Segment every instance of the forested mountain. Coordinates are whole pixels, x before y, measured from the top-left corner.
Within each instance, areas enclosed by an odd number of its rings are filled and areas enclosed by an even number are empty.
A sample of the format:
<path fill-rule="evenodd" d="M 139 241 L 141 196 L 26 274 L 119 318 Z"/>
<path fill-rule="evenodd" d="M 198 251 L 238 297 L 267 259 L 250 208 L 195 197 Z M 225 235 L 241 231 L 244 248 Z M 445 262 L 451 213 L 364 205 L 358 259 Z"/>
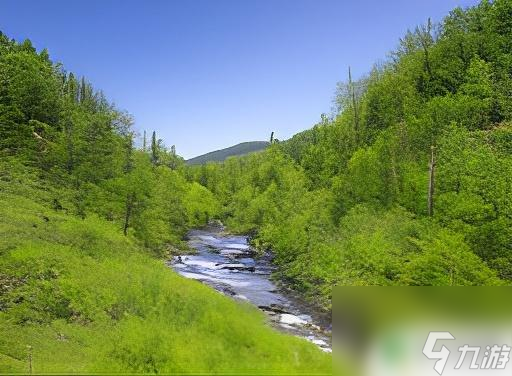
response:
<path fill-rule="evenodd" d="M 0 33 L 0 333 L 0 373 L 12 374 L 45 373 L 132 373 L 235 372 L 239 373 L 280 371 L 286 373 L 329 372 L 331 358 L 306 341 L 277 333 L 265 324 L 263 315 L 254 308 L 242 306 L 202 285 L 178 276 L 162 263 L 162 259 L 186 246 L 182 239 L 188 228 L 201 226 L 218 213 L 220 207 L 212 193 L 198 183 L 185 181 L 183 159 L 165 147 L 155 134 L 138 150 L 134 145 L 135 136 L 130 115 L 117 109 L 84 78 L 79 78 L 51 61 L 46 50 L 37 52 L 29 40 L 19 43 Z"/>
<path fill-rule="evenodd" d="M 262 150 L 269 146 L 269 142 L 263 141 L 254 141 L 250 142 L 245 142 L 226 148 L 207 153 L 190 159 L 186 161 L 186 165 L 193 165 L 204 164 L 208 162 L 221 162 L 229 157 L 246 155 L 246 154 Z"/>
<path fill-rule="evenodd" d="M 483 1 L 470 9 L 454 9 L 438 26 L 429 22 L 407 33 L 385 63 L 375 66 L 369 74 L 356 82 L 351 79 L 339 84 L 335 103 L 339 111 L 331 120 L 325 116 L 311 129 L 298 134 L 288 141 L 275 144 L 262 153 L 190 169 L 189 179 L 200 183 L 215 195 L 223 206 L 223 216 L 231 229 L 241 232 L 253 232 L 255 245 L 275 251 L 280 277 L 324 307 L 330 307 L 331 286 L 336 285 L 489 285 L 510 283 L 512 274 L 512 0 Z"/>

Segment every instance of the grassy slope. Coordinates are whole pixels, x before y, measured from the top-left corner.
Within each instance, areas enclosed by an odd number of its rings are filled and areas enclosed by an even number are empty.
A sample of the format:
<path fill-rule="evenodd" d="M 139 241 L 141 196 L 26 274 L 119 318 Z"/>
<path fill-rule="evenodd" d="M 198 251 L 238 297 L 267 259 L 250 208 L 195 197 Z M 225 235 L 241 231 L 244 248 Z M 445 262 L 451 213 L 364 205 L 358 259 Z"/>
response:
<path fill-rule="evenodd" d="M 305 341 L 278 333 L 264 325 L 264 316 L 252 307 L 237 303 L 198 283 L 178 276 L 161 262 L 144 253 L 131 238 L 124 237 L 115 225 L 94 217 L 83 220 L 55 211 L 44 204 L 44 192 L 29 182 L 19 183 L 0 177 L 0 294 L 0 373 L 28 372 L 28 345 L 33 346 L 33 366 L 35 372 L 198 372 L 317 373 L 330 371 L 331 357 Z"/>
<path fill-rule="evenodd" d="M 264 149 L 269 146 L 269 142 L 265 141 L 255 141 L 251 142 L 246 142 L 235 145 L 227 148 L 214 151 L 192 158 L 185 162 L 189 165 L 197 165 L 206 163 L 212 161 L 216 161 L 218 162 L 223 161 L 227 158 L 233 156 L 240 156 L 245 155 L 249 153 L 259 151 Z"/>

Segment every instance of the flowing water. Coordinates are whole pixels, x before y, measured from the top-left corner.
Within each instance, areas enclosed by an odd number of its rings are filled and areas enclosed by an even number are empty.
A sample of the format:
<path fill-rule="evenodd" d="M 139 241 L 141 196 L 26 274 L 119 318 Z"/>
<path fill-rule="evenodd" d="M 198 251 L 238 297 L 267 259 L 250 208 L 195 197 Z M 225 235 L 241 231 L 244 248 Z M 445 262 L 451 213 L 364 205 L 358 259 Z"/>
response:
<path fill-rule="evenodd" d="M 235 236 L 224 233 L 222 226 L 212 226 L 202 230 L 191 230 L 188 235 L 188 245 L 197 251 L 193 254 L 174 257 L 168 264 L 182 276 L 200 281 L 235 299 L 249 302 L 266 313 L 272 326 L 280 330 L 306 339 L 325 351 L 331 352 L 330 320 L 323 314 L 316 311 L 296 297 L 277 287 L 270 279 L 270 275 L 275 268 L 271 262 L 271 255 L 267 254 L 257 257 L 244 236 Z"/>

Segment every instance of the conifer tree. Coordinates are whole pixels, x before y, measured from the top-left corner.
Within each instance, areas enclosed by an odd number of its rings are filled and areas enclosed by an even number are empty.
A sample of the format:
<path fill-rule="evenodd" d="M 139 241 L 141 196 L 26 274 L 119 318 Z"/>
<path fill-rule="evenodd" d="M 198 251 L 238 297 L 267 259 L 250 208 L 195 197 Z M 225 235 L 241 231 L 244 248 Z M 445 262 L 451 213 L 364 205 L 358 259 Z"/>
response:
<path fill-rule="evenodd" d="M 151 147 L 151 160 L 154 165 L 157 165 L 158 163 L 159 158 L 158 157 L 158 145 L 156 137 L 156 133 L 154 130 L 152 134 Z"/>

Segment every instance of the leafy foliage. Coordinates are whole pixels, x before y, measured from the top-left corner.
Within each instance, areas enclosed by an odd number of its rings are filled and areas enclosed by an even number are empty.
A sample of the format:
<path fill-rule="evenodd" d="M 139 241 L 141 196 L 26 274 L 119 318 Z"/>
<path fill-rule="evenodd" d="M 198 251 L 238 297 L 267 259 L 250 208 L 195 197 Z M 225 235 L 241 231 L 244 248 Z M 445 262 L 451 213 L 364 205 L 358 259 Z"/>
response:
<path fill-rule="evenodd" d="M 37 168 L 36 174 L 48 180 L 49 184 L 67 188 L 49 199 L 54 206 L 83 218 L 95 214 L 115 223 L 126 233 L 132 232 L 143 246 L 163 255 L 171 245 L 179 244 L 189 225 L 203 225 L 207 219 L 215 216 L 216 205 L 211 197 L 195 197 L 194 207 L 185 204 L 185 196 L 198 188 L 183 179 L 183 159 L 176 155 L 174 147 L 168 151 L 153 131 L 150 151 L 137 149 L 134 145 L 133 119 L 130 115 L 115 108 L 84 78 L 78 79 L 50 61 L 46 50 L 38 54 L 28 40 L 19 44 L 0 33 L 0 128 L 1 134 L 0 155 Z M 203 213 L 197 218 L 196 212 Z"/>
<path fill-rule="evenodd" d="M 261 153 L 199 168 L 189 168 L 188 177 L 202 184 L 215 194 L 223 205 L 225 222 L 235 231 L 253 231 L 255 245 L 274 250 L 281 277 L 322 305 L 328 307 L 333 284 L 364 285 L 471 285 L 508 283 L 512 276 L 512 217 L 511 142 L 512 74 L 510 13 L 512 9 L 511 0 L 482 1 L 472 8 L 454 10 L 438 25 L 427 23 L 406 34 L 388 60 L 356 82 L 339 83 L 335 101 L 336 113 L 331 120 L 324 116 L 317 125 Z M 432 184 L 433 216 L 428 216 L 429 180 Z M 434 157 L 433 175 L 428 174 L 432 149 Z"/>

